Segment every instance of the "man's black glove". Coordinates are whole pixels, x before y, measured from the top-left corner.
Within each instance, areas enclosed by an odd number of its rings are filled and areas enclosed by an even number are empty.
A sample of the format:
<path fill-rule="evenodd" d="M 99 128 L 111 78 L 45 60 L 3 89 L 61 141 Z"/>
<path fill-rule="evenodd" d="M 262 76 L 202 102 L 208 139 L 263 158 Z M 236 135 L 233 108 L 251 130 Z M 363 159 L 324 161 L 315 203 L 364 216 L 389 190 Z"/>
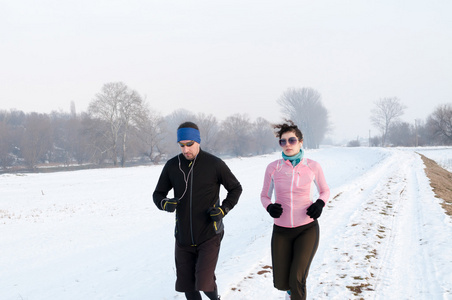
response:
<path fill-rule="evenodd" d="M 179 199 L 177 198 L 172 198 L 170 199 L 166 198 L 162 200 L 162 204 L 161 205 L 163 209 L 164 210 L 168 212 L 173 212 L 175 211 L 177 206 L 179 202 Z"/>
<path fill-rule="evenodd" d="M 225 212 L 222 207 L 212 207 L 208 209 L 207 212 L 212 220 L 213 221 L 218 222 L 225 216 Z"/>
<path fill-rule="evenodd" d="M 276 203 L 274 204 L 270 204 L 267 206 L 267 210 L 272 217 L 275 218 L 279 218 L 281 215 L 283 211 L 283 208 L 282 208 L 280 203 Z"/>
<path fill-rule="evenodd" d="M 317 201 L 308 207 L 307 211 L 307 215 L 311 217 L 312 219 L 316 219 L 319 218 L 322 212 L 324 205 L 325 207 L 325 203 L 323 200 L 319 199 Z"/>

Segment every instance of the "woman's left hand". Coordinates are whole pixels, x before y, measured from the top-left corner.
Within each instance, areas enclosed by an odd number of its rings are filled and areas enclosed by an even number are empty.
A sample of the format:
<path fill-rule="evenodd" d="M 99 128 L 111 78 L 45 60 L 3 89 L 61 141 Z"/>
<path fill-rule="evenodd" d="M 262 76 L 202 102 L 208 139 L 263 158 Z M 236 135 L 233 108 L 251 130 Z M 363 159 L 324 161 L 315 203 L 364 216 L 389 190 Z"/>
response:
<path fill-rule="evenodd" d="M 315 219 L 319 218 L 322 212 L 324 205 L 325 207 L 325 203 L 323 200 L 319 199 L 317 201 L 308 207 L 307 211 L 307 215 L 311 217 L 311 218 L 315 220 Z"/>

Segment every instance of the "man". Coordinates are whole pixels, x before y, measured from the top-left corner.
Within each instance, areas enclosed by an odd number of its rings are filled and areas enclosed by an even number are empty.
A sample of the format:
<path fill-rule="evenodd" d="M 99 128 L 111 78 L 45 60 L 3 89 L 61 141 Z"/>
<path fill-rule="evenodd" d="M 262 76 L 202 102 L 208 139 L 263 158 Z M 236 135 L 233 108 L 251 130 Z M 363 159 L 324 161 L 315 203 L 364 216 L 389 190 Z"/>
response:
<path fill-rule="evenodd" d="M 191 122 L 185 122 L 178 127 L 177 134 L 177 141 L 181 148 L 181 153 L 167 161 L 163 169 L 153 195 L 153 199 L 157 207 L 168 212 L 176 212 L 175 239 L 175 255 L 177 274 L 176 291 L 185 293 L 187 299 L 201 300 L 201 295 L 199 291 L 203 291 L 210 299 L 218 299 L 215 271 L 219 253 L 221 241 L 224 233 L 223 218 L 237 203 L 242 190 L 240 183 L 221 159 L 207 152 L 203 151 L 200 147 L 201 140 L 198 126 Z M 227 197 L 220 203 L 219 195 L 221 184 L 227 191 Z M 167 198 L 168 193 L 172 188 L 174 192 L 174 198 Z"/>

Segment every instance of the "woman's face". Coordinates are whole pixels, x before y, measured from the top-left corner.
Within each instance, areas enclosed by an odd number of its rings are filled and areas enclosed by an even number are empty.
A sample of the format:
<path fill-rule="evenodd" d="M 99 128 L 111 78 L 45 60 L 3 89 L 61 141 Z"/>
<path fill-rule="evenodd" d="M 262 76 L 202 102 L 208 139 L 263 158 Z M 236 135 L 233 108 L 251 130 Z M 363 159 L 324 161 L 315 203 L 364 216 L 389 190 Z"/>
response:
<path fill-rule="evenodd" d="M 280 144 L 282 148 L 285 155 L 289 156 L 293 156 L 299 153 L 303 143 L 303 141 L 299 141 L 294 132 L 286 132 L 281 136 L 280 143 Z"/>

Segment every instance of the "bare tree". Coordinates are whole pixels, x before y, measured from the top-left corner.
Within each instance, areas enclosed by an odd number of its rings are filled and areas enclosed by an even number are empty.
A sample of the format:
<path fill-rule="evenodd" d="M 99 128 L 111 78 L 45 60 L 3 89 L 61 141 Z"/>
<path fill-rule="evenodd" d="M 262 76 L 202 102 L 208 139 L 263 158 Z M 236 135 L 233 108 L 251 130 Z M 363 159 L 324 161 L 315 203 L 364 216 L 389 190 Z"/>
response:
<path fill-rule="evenodd" d="M 117 153 L 118 147 L 119 134 L 122 123 L 120 108 L 120 103 L 128 87 L 123 82 L 118 82 L 116 83 L 108 83 L 103 86 L 101 93 L 96 94 L 95 98 L 89 105 L 88 111 L 92 118 L 96 118 L 105 122 L 108 124 L 108 130 L 103 132 L 104 135 L 109 142 L 108 149 L 105 149 L 111 152 L 111 157 L 115 166 L 117 165 L 118 157 Z"/>
<path fill-rule="evenodd" d="M 11 165 L 13 161 L 13 156 L 11 155 L 12 149 L 14 145 L 12 137 L 13 131 L 10 124 L 10 114 L 6 111 L 0 111 L 0 166 L 5 169 Z"/>
<path fill-rule="evenodd" d="M 6 118 L 4 119 L 0 119 L 0 163 L 3 168 L 5 168 L 9 166 L 11 162 L 10 153 L 10 131 L 9 131 L 7 122 Z"/>
<path fill-rule="evenodd" d="M 431 133 L 439 143 L 448 145 L 452 144 L 452 104 L 444 104 L 437 107 L 433 113 L 428 117 L 427 122 L 428 127 Z"/>
<path fill-rule="evenodd" d="M 251 135 L 252 125 L 249 118 L 246 114 L 235 114 L 228 117 L 222 122 L 222 128 L 221 135 L 225 142 L 224 145 L 225 154 L 231 154 L 235 156 L 248 156 L 252 150 L 251 149 L 252 140 L 251 139 Z"/>
<path fill-rule="evenodd" d="M 87 143 L 86 137 L 83 133 L 82 128 L 82 118 L 71 111 L 70 113 L 58 112 L 53 111 L 50 115 L 54 144 L 51 160 L 67 164 L 68 165 L 74 162 L 78 162 L 80 164 L 87 162 L 90 157 L 86 147 Z"/>
<path fill-rule="evenodd" d="M 397 146 L 401 146 L 408 147 L 415 146 L 416 141 L 415 128 L 407 122 L 394 122 L 391 126 L 388 135 L 388 140 L 392 145 Z"/>
<path fill-rule="evenodd" d="M 375 102 L 375 108 L 372 109 L 371 114 L 371 120 L 372 124 L 380 130 L 382 134 L 382 142 L 383 146 L 386 144 L 387 136 L 391 126 L 394 122 L 398 121 L 398 118 L 403 115 L 406 106 L 402 104 L 398 98 L 394 97 L 390 98 L 382 98 Z"/>
<path fill-rule="evenodd" d="M 321 101 L 321 96 L 319 92 L 311 88 L 305 88 L 299 89 L 293 88 L 289 88 L 277 101 L 280 105 L 282 109 L 282 113 L 289 119 L 299 126 L 303 133 L 304 137 L 304 146 L 308 148 L 318 148 L 320 143 L 324 138 L 329 129 L 328 113 Z"/>
<path fill-rule="evenodd" d="M 66 126 L 66 124 L 71 117 L 71 115 L 66 113 L 54 111 L 50 115 L 50 124 L 53 135 L 53 148 L 49 156 L 49 162 L 56 162 L 63 163 L 67 165 L 71 162 L 72 158 L 71 149 L 71 145 L 73 141 L 69 135 L 67 129 L 71 129 Z"/>
<path fill-rule="evenodd" d="M 135 129 L 146 119 L 147 115 L 147 108 L 144 103 L 142 99 L 139 95 L 135 90 L 126 89 L 119 107 L 120 113 L 122 120 L 122 143 L 121 164 L 122 168 L 125 163 L 127 155 L 127 140 L 130 129 L 133 125 Z"/>
<path fill-rule="evenodd" d="M 219 150 L 218 147 L 218 141 L 219 143 L 218 135 L 220 128 L 219 123 L 216 117 L 211 114 L 207 115 L 203 113 L 198 113 L 195 119 L 195 123 L 198 125 L 201 134 L 202 148 L 207 151 L 211 152 L 215 152 Z"/>
<path fill-rule="evenodd" d="M 90 161 L 92 153 L 90 151 L 90 142 L 88 139 L 88 135 L 86 135 L 84 131 L 83 120 L 87 117 L 87 113 L 83 113 L 71 119 L 66 123 L 66 131 L 68 134 L 69 145 L 72 158 L 80 164 L 85 163 Z"/>
<path fill-rule="evenodd" d="M 23 158 L 21 151 L 21 143 L 22 143 L 25 130 L 25 126 L 27 118 L 27 115 L 22 111 L 15 110 L 11 110 L 5 114 L 6 116 L 3 120 L 7 122 L 8 138 L 9 150 L 11 155 L 8 155 L 8 160 L 11 165 L 20 161 L 20 158 Z"/>
<path fill-rule="evenodd" d="M 82 124 L 81 136 L 87 141 L 86 148 L 86 153 L 88 153 L 89 161 L 98 164 L 102 164 L 109 156 L 109 151 L 111 143 L 108 138 L 109 127 L 107 123 L 103 120 L 91 117 L 89 113 L 87 113 L 82 116 L 81 124 Z"/>
<path fill-rule="evenodd" d="M 312 138 L 312 145 L 310 148 L 318 149 L 326 134 L 329 132 L 330 128 L 328 121 L 328 112 L 326 108 L 322 105 L 315 105 L 312 109 L 312 116 L 315 116 L 310 121 L 310 127 Z"/>
<path fill-rule="evenodd" d="M 428 126 L 427 123 L 420 119 L 416 119 L 415 122 L 415 145 L 418 146 L 422 146 L 429 145 L 433 144 L 434 139 L 429 132 Z"/>
<path fill-rule="evenodd" d="M 273 131 L 272 124 L 264 118 L 257 118 L 253 124 L 252 131 L 252 135 L 255 147 L 255 154 L 263 154 L 272 152 L 279 148 L 277 140 Z"/>
<path fill-rule="evenodd" d="M 25 129 L 23 138 L 21 146 L 21 151 L 24 158 L 29 167 L 35 169 L 39 161 L 45 160 L 46 153 L 52 149 L 52 135 L 50 123 L 48 116 L 43 114 L 31 113 L 27 118 L 25 125 Z"/>
<path fill-rule="evenodd" d="M 111 153 L 111 158 L 115 167 L 118 162 L 118 153 L 121 149 L 121 166 L 124 166 L 127 150 L 127 139 L 130 127 L 136 125 L 139 119 L 143 119 L 143 112 L 145 109 L 143 101 L 136 91 L 130 89 L 122 82 L 106 83 L 102 88 L 102 92 L 97 94 L 89 106 L 88 111 L 92 118 L 96 118 L 103 121 L 108 125 L 108 129 L 103 132 L 104 136 L 109 143 L 107 150 Z"/>
<path fill-rule="evenodd" d="M 139 138 L 142 142 L 143 147 L 143 151 L 146 155 L 152 162 L 157 163 L 162 159 L 165 153 L 164 152 L 163 141 L 165 140 L 164 123 L 164 119 L 160 115 L 155 112 L 151 110 L 147 110 L 146 115 L 143 121 L 139 124 L 138 129 L 138 134 Z"/>

